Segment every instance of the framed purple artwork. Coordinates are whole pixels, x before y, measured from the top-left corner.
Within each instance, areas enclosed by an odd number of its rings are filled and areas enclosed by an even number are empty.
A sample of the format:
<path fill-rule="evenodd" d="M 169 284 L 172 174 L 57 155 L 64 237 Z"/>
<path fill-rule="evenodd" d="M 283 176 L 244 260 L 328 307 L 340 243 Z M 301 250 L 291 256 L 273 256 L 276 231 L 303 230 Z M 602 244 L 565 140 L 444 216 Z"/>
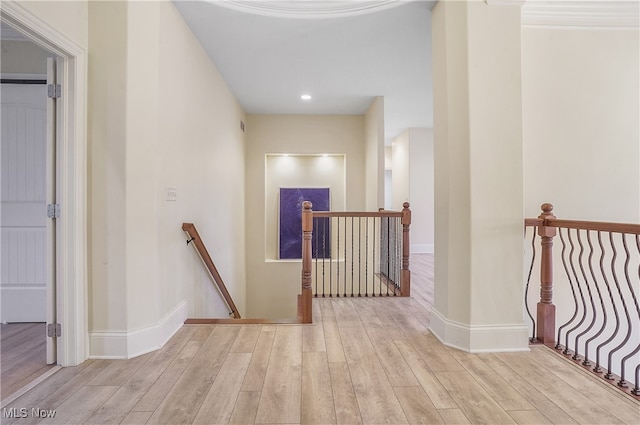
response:
<path fill-rule="evenodd" d="M 330 211 L 330 188 L 280 188 L 279 217 L 279 259 L 302 259 L 302 203 L 310 200 L 314 211 Z M 330 241 L 329 232 L 329 218 L 315 218 L 313 225 L 314 240 L 319 235 L 323 235 L 323 240 Z M 312 258 L 330 258 L 330 243 L 312 247 Z"/>

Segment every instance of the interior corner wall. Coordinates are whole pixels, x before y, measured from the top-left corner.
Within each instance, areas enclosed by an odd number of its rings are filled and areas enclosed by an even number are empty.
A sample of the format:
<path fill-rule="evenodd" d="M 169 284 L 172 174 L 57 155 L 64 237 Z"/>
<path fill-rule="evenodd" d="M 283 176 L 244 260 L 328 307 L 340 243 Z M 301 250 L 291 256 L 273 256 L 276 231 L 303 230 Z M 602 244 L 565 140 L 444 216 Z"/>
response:
<path fill-rule="evenodd" d="M 267 228 L 267 187 L 266 177 L 267 155 L 284 153 L 305 155 L 328 154 L 344 155 L 345 185 L 346 189 L 344 210 L 363 210 L 365 205 L 365 128 L 363 116 L 359 115 L 248 115 L 246 125 L 246 179 L 245 202 L 247 277 L 247 317 L 278 318 L 296 318 L 297 296 L 301 290 L 301 260 L 275 260 L 267 255 L 266 234 L 275 230 Z M 300 180 L 289 180 L 304 182 L 302 175 Z"/>
<path fill-rule="evenodd" d="M 245 309 L 244 216 L 244 136 L 240 126 L 244 112 L 171 2 L 91 2 L 90 7 L 89 121 L 90 127 L 90 262 L 91 266 L 90 331 L 91 357 L 112 358 L 130 357 L 159 348 L 182 324 L 187 317 L 228 317 L 228 311 L 196 252 L 185 244 L 186 237 L 181 228 L 183 222 L 194 222 L 238 308 Z M 166 200 L 167 187 L 175 188 L 176 200 Z"/>
<path fill-rule="evenodd" d="M 410 163 L 409 168 L 410 194 L 409 201 L 412 212 L 411 235 L 411 253 L 434 253 L 434 196 L 435 191 L 434 178 L 433 129 L 427 128 L 409 128 L 410 138 Z M 399 209 L 402 204 L 393 206 Z"/>
<path fill-rule="evenodd" d="M 540 205 L 545 202 L 553 203 L 558 218 L 571 219 L 639 223 L 640 219 L 640 35 L 639 29 L 603 28 L 551 28 L 530 26 L 522 30 L 523 131 L 524 155 L 525 216 L 534 217 L 540 215 Z"/>
<path fill-rule="evenodd" d="M 384 206 L 384 146 L 385 140 L 384 117 L 384 97 L 378 96 L 372 102 L 365 114 L 365 132 L 366 148 L 365 152 L 366 164 L 366 211 L 375 211 Z"/>
<path fill-rule="evenodd" d="M 410 176 L 410 151 L 409 130 L 407 129 L 393 139 L 392 144 L 392 205 L 392 209 L 402 208 L 402 204 L 410 199 L 410 191 L 411 187 Z"/>
<path fill-rule="evenodd" d="M 393 149 L 392 159 L 393 167 L 393 198 L 392 209 L 400 210 L 405 201 L 409 202 L 412 213 L 411 234 L 411 253 L 434 253 L 434 194 L 435 190 L 434 181 L 433 129 L 423 128 L 411 128 L 404 131 L 394 138 L 392 145 Z"/>
<path fill-rule="evenodd" d="M 89 181 L 88 211 L 89 239 L 88 243 L 89 283 L 88 323 L 90 335 L 94 332 L 127 332 L 126 225 L 126 99 L 127 80 L 126 76 L 127 10 L 125 2 L 92 2 L 89 8 L 88 119 L 88 165 Z M 117 350 L 109 351 L 108 356 L 126 357 L 126 341 L 120 341 Z M 98 355 L 95 341 L 90 341 L 90 355 Z"/>

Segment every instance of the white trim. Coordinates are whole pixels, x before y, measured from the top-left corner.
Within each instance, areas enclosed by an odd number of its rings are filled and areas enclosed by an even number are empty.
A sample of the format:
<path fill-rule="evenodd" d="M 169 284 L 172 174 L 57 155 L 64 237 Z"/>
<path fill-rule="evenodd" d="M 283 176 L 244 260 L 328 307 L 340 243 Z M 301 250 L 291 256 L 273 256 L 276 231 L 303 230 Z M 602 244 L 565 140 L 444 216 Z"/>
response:
<path fill-rule="evenodd" d="M 57 221 L 57 309 L 58 321 L 62 326 L 62 337 L 58 339 L 58 364 L 65 366 L 77 365 L 86 360 L 88 351 L 87 275 L 86 186 L 86 109 L 87 87 L 87 54 L 85 49 L 53 28 L 44 21 L 28 12 L 19 2 L 3 0 L 0 11 L 2 19 L 37 45 L 57 55 L 62 63 L 62 96 L 58 105 L 58 150 L 57 201 L 62 205 L 63 213 Z"/>
<path fill-rule="evenodd" d="M 529 351 L 528 340 L 528 327 L 524 324 L 494 325 L 469 325 L 447 319 L 434 308 L 432 312 L 429 329 L 443 344 L 460 350 L 472 353 L 495 352 L 514 352 Z"/>
<path fill-rule="evenodd" d="M 494 6 L 521 6 L 525 4 L 527 0 L 485 0 L 487 5 Z"/>
<path fill-rule="evenodd" d="M 524 27 L 578 28 L 594 28 L 625 29 L 640 28 L 640 9 L 638 1 L 583 1 L 579 2 L 565 1 L 527 1 L 522 8 L 521 21 Z"/>
<path fill-rule="evenodd" d="M 412 244 L 410 249 L 412 254 L 414 253 L 417 254 L 433 254 L 434 252 L 434 244 Z"/>
<path fill-rule="evenodd" d="M 367 13 L 376 12 L 405 4 L 405 1 L 395 0 L 370 0 L 348 1 L 280 1 L 248 0 L 205 0 L 211 3 L 241 12 L 273 17 L 286 18 L 308 19 L 331 18 L 360 15 Z M 434 1 L 428 3 L 429 8 L 433 7 Z"/>
<path fill-rule="evenodd" d="M 90 358 L 95 359 L 126 359 L 135 357 L 160 349 L 180 328 L 188 316 L 188 305 L 186 300 L 180 303 L 174 310 L 169 313 L 158 323 L 144 328 L 132 331 L 94 331 L 90 332 Z"/>

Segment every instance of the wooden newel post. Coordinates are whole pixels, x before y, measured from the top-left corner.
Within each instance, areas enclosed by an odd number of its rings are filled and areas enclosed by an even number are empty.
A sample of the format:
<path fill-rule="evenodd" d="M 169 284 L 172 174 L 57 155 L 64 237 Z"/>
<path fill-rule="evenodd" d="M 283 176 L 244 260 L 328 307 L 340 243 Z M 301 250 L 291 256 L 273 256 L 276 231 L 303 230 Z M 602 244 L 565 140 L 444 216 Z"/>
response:
<path fill-rule="evenodd" d="M 302 214 L 302 231 L 303 235 L 302 246 L 302 287 L 298 302 L 298 311 L 300 323 L 312 323 L 312 276 L 311 272 L 312 264 L 312 247 L 311 243 L 313 228 L 313 224 L 312 203 L 304 200 Z"/>
<path fill-rule="evenodd" d="M 541 238 L 541 270 L 540 279 L 541 283 L 540 292 L 540 300 L 537 306 L 537 336 L 538 341 L 548 345 L 555 343 L 555 328 L 556 308 L 553 302 L 553 239 L 556 235 L 556 228 L 548 226 L 547 222 L 556 218 L 553 212 L 553 204 L 546 203 L 541 206 L 542 212 L 538 218 L 544 220 L 543 225 L 538 227 L 538 233 Z"/>
<path fill-rule="evenodd" d="M 409 260 L 410 254 L 410 233 L 411 215 L 410 204 L 404 201 L 403 206 L 401 222 L 403 227 L 402 252 L 401 288 L 401 295 L 409 298 L 411 291 L 411 276 Z"/>

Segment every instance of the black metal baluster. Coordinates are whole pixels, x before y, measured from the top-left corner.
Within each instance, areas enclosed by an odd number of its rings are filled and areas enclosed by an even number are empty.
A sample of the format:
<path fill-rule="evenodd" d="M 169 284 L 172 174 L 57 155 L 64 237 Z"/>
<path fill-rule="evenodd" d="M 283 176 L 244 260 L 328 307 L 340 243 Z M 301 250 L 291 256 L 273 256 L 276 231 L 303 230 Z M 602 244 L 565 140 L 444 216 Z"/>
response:
<path fill-rule="evenodd" d="M 390 296 L 389 284 L 395 285 L 395 231 L 395 218 L 389 218 L 389 250 L 388 254 L 389 262 L 389 268 L 387 284 L 387 296 Z"/>
<path fill-rule="evenodd" d="M 344 266 L 345 270 L 344 271 L 344 297 L 347 297 L 347 219 L 345 216 L 344 231 Z"/>
<path fill-rule="evenodd" d="M 368 255 L 369 251 L 368 247 L 369 237 L 369 224 L 370 218 L 367 218 L 365 222 L 365 232 L 366 236 L 365 243 L 365 297 L 369 296 L 368 295 Z"/>
<path fill-rule="evenodd" d="M 333 262 L 333 252 L 332 248 L 331 233 L 329 229 L 329 296 L 331 296 L 332 292 L 332 286 L 333 270 L 332 272 L 333 266 L 332 268 Z M 329 228 L 330 230 L 333 226 L 333 218 L 328 218 Z"/>
<path fill-rule="evenodd" d="M 401 218 L 397 217 L 396 220 L 396 267 L 396 287 L 397 291 L 394 292 L 395 296 L 400 294 L 401 275 L 402 259 L 402 237 L 403 235 L 401 222 Z"/>
<path fill-rule="evenodd" d="M 376 226 L 376 219 L 374 216 L 373 223 L 373 233 L 374 237 L 373 248 L 372 260 L 373 264 L 372 273 L 372 296 L 375 297 L 375 274 L 376 269 L 375 265 L 376 257 L 376 242 L 378 238 L 377 239 Z"/>
<path fill-rule="evenodd" d="M 625 264 L 625 277 L 636 309 L 636 313 L 640 322 L 640 307 L 638 303 L 638 299 L 632 285 L 632 283 L 629 277 L 628 269 L 629 253 L 626 243 L 626 236 L 624 233 L 623 236 L 624 244 L 627 255 L 627 261 Z M 640 351 L 640 342 L 637 347 L 631 352 L 621 359 L 621 379 L 618 383 L 619 386 L 627 388 L 624 378 L 625 376 L 625 363 L 632 357 Z M 636 242 L 639 255 L 640 253 L 640 235 L 636 235 Z M 632 324 L 629 322 L 629 328 L 628 335 L 631 335 Z M 638 386 L 638 381 L 636 378 L 636 389 Z M 638 270 L 640 278 L 640 264 Z"/>
<path fill-rule="evenodd" d="M 574 320 L 578 313 L 578 304 L 574 286 L 567 264 L 566 259 L 566 243 L 563 236 L 562 228 L 558 228 L 558 233 L 560 237 L 562 245 L 562 251 L 561 255 L 563 266 L 569 282 L 574 301 L 574 312 L 571 318 L 558 329 L 556 349 L 561 349 L 562 347 L 560 343 L 561 339 L 561 334 L 562 330 L 570 324 Z M 565 354 L 569 354 L 568 349 L 568 336 L 565 342 L 565 350 L 562 352 Z M 572 255 L 574 249 L 572 244 L 571 252 L 570 255 Z M 570 237 L 570 233 L 567 228 L 568 237 Z"/>
<path fill-rule="evenodd" d="M 362 241 L 361 230 L 362 226 L 361 225 L 361 217 L 358 217 L 358 287 L 359 291 L 358 293 L 358 297 L 361 297 L 361 239 Z"/>
<path fill-rule="evenodd" d="M 639 363 L 636 367 L 635 372 L 635 388 L 631 391 L 633 395 L 640 396 L 640 365 Z M 639 256 L 640 254 L 640 235 L 636 235 L 636 244 L 638 251 Z M 638 267 L 638 276 L 639 280 L 638 280 L 640 283 L 640 264 Z M 640 310 L 638 313 L 640 317 Z M 637 348 L 640 348 L 640 344 L 639 347 Z"/>
<path fill-rule="evenodd" d="M 318 240 L 318 236 L 315 231 L 311 234 L 313 239 L 312 244 L 315 242 L 314 246 L 314 250 L 315 254 L 314 256 L 315 276 L 315 290 L 314 297 L 317 297 L 318 293 Z M 318 218 L 314 217 L 313 219 L 314 223 L 317 223 Z M 317 226 L 313 226 L 314 228 Z"/>
<path fill-rule="evenodd" d="M 617 258 L 617 251 L 614 244 L 613 233 L 609 231 L 609 240 L 614 252 L 614 256 L 611 263 L 611 269 L 613 280 L 621 300 L 627 321 L 629 321 L 629 316 L 625 301 L 622 295 L 617 274 L 615 270 L 615 261 Z M 619 346 L 614 349 L 609 351 L 607 358 L 607 373 L 603 376 L 607 379 L 612 380 L 614 379 L 614 375 L 612 371 L 612 356 L 614 352 L 618 350 L 621 347 Z M 612 339 L 617 336 L 620 329 L 621 320 L 617 315 L 616 327 L 614 332 L 612 336 Z"/>
<path fill-rule="evenodd" d="M 322 288 L 323 290 L 322 297 L 325 297 L 325 268 L 326 246 L 326 237 L 327 227 L 326 218 L 320 218 L 322 224 L 323 222 L 322 243 Z"/>
<path fill-rule="evenodd" d="M 611 370 L 612 356 L 618 351 L 627 343 L 631 335 L 632 327 L 631 319 L 625 298 L 622 293 L 616 274 L 614 272 L 614 279 L 623 307 L 627 321 L 627 332 L 622 342 L 608 353 L 608 372 L 605 378 L 609 379 L 613 378 Z M 624 264 L 624 269 L 625 277 L 631 289 L 629 281 L 628 267 L 630 260 L 630 255 L 626 240 L 626 236 L 623 232 L 621 236 L 626 257 Z M 624 379 L 625 373 L 622 362 L 621 364 L 621 378 L 617 385 L 624 388 L 628 386 Z M 632 289 L 631 293 L 637 307 L 637 301 Z M 610 232 L 610 238 L 613 245 L 613 234 Z"/>
<path fill-rule="evenodd" d="M 386 284 L 386 294 L 388 297 L 389 293 L 389 287 L 388 283 L 391 277 L 390 267 L 391 265 L 390 257 L 391 247 L 391 241 L 390 243 L 391 236 L 390 231 L 391 233 L 391 226 L 390 219 L 391 218 L 387 217 L 387 231 L 386 262 L 387 271 L 386 275 L 387 277 Z"/>
<path fill-rule="evenodd" d="M 337 297 L 340 297 L 339 287 L 340 279 L 340 251 L 339 253 L 340 245 L 340 217 L 337 217 L 337 248 L 336 257 L 337 263 L 336 294 Z"/>
<path fill-rule="evenodd" d="M 532 323 L 532 337 L 530 338 L 530 342 L 536 342 L 536 324 L 529 307 L 528 298 L 528 294 L 532 272 L 534 265 L 536 256 L 535 241 L 537 226 L 533 226 L 533 233 L 531 242 L 532 250 L 532 258 L 527 277 L 525 289 L 525 294 L 524 298 L 526 311 Z M 524 232 L 526 237 L 527 228 L 526 226 Z"/>
<path fill-rule="evenodd" d="M 351 217 L 351 297 L 355 296 L 354 295 L 354 252 L 355 254 L 354 247 L 354 217 Z"/>
<path fill-rule="evenodd" d="M 596 309 L 594 304 L 591 292 L 584 269 L 583 262 L 584 246 L 580 234 L 579 228 L 576 232 L 578 243 L 580 247 L 580 251 L 578 257 L 578 263 L 584 280 L 584 284 L 587 290 L 591 303 L 592 311 Z M 578 276 L 576 274 L 576 281 L 578 286 L 583 308 L 583 313 L 581 319 L 574 329 L 578 329 L 583 324 L 586 319 L 588 311 L 583 291 L 580 285 Z M 571 357 L 575 360 L 579 360 L 579 344 L 578 346 L 579 338 L 587 332 L 585 331 L 577 335 L 574 341 L 574 355 Z M 569 333 L 574 330 L 567 332 Z"/>
<path fill-rule="evenodd" d="M 596 351 L 596 365 L 593 369 L 593 371 L 598 373 L 602 372 L 600 365 L 600 352 L 602 348 L 615 338 L 615 335 L 619 326 L 619 317 L 616 304 L 613 295 L 609 281 L 606 276 L 606 274 L 603 262 L 601 258 L 600 266 L 602 275 L 605 282 L 613 310 L 616 321 L 616 329 L 612 335 L 608 339 L 597 346 Z M 613 253 L 612 264 L 613 264 L 617 255 L 617 252 L 613 246 L 612 246 L 614 254 Z M 604 246 L 600 239 L 600 232 L 598 232 L 599 235 L 600 245 L 604 253 Z"/>
<path fill-rule="evenodd" d="M 589 270 L 597 292 L 604 318 L 602 327 L 597 333 L 585 341 L 585 355 L 582 364 L 584 366 L 590 366 L 589 355 L 589 344 L 601 334 L 604 329 L 604 325 L 606 325 L 606 311 L 599 283 L 593 268 L 593 260 L 594 248 L 591 239 L 591 231 L 587 231 L 587 239 L 590 252 L 588 262 L 589 260 Z M 591 330 L 594 326 L 598 317 L 594 302 L 593 305 L 593 316 L 590 324 L 585 333 Z M 603 250 L 601 253 L 601 259 L 604 254 Z"/>
<path fill-rule="evenodd" d="M 633 395 L 640 396 L 640 364 L 636 367 L 635 372 L 635 388 L 631 391 Z"/>

